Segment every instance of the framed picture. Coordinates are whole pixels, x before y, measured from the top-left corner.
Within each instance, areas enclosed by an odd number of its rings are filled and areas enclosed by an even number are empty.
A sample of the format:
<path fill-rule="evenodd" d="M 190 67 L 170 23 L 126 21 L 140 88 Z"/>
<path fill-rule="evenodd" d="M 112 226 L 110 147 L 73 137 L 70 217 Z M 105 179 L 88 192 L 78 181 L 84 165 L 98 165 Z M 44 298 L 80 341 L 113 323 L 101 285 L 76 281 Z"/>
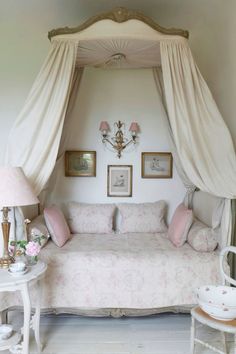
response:
<path fill-rule="evenodd" d="M 173 167 L 172 154 L 169 152 L 143 152 L 142 155 L 142 170 L 141 172 L 142 178 L 172 178 L 172 165 Z"/>
<path fill-rule="evenodd" d="M 96 175 L 96 151 L 66 151 L 65 154 L 65 176 L 86 177 L 95 177 Z"/>
<path fill-rule="evenodd" d="M 132 166 L 130 165 L 108 165 L 107 184 L 107 196 L 112 197 L 131 197 L 132 195 Z"/>

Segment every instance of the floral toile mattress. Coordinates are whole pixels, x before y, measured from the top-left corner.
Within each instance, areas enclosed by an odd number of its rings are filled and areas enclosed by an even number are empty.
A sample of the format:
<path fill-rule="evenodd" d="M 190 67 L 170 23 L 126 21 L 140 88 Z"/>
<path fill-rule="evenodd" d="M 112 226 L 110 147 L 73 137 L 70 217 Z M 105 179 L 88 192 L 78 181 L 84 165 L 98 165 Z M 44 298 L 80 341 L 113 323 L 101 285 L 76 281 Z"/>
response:
<path fill-rule="evenodd" d="M 148 309 L 191 305 L 196 303 L 194 291 L 197 287 L 206 284 L 221 284 L 219 265 L 219 255 L 217 251 L 209 253 L 202 253 L 194 251 L 187 243 L 178 249 L 168 240 L 164 234 L 128 234 L 75 234 L 62 248 L 58 248 L 51 240 L 41 252 L 40 259 L 48 264 L 48 269 L 43 283 L 42 296 L 42 309 L 73 308 L 88 309 L 109 308 Z M 21 304 L 19 296 L 0 294 L 0 310 L 7 307 Z"/>

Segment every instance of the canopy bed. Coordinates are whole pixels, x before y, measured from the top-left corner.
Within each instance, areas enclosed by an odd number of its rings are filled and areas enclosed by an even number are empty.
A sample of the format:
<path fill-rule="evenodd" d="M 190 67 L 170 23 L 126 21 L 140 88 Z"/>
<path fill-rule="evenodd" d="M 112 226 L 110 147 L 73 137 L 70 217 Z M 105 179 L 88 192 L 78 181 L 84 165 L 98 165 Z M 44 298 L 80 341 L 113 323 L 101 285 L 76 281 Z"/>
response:
<path fill-rule="evenodd" d="M 168 126 L 174 159 L 179 173 L 187 190 L 185 202 L 189 207 L 193 206 L 201 220 L 207 217 L 202 211 L 207 200 L 213 198 L 216 203 L 210 218 L 212 229 L 221 228 L 219 244 L 221 248 L 234 241 L 232 237 L 233 225 L 232 201 L 236 196 L 236 161 L 232 140 L 223 119 L 220 114 L 210 92 L 195 63 L 188 44 L 188 31 L 162 28 L 149 18 L 140 13 L 122 8 L 118 8 L 111 12 L 96 16 L 76 28 L 64 28 L 48 32 L 51 43 L 50 51 L 21 112 L 16 121 L 10 135 L 6 158 L 6 164 L 22 166 L 43 204 L 47 185 L 57 161 L 64 153 L 67 137 L 66 133 L 70 120 L 70 110 L 73 105 L 73 97 L 78 89 L 84 67 L 91 66 L 110 69 L 129 68 L 152 68 L 157 90 L 162 98 Z M 164 292 L 162 298 L 149 303 L 136 301 L 122 304 L 121 298 L 115 303 L 109 302 L 108 307 L 101 303 L 90 303 L 92 308 L 159 308 L 153 312 L 160 312 L 162 308 L 191 304 L 192 299 L 178 297 L 177 302 L 173 300 L 165 302 Z M 212 272 L 209 268 L 209 277 L 200 281 L 220 281 L 212 270 L 217 268 L 217 254 L 208 254 L 211 260 Z M 50 261 L 50 254 L 55 253 L 52 244 L 45 252 L 46 259 Z M 77 312 L 83 313 L 85 302 L 77 303 Z M 198 267 L 207 256 L 200 255 L 195 261 Z M 72 308 L 77 299 L 72 297 L 67 303 L 67 307 Z M 183 260 L 192 256 L 185 257 L 186 246 L 183 252 Z M 83 250 L 88 251 L 89 244 L 85 244 Z M 84 242 L 83 237 L 74 242 Z M 147 254 L 150 248 L 147 240 Z M 126 245 L 130 243 L 127 235 Z M 58 307 L 56 300 L 53 308 Z M 147 259 L 153 256 L 145 254 Z M 199 188 L 202 192 L 194 193 Z M 137 241 L 141 249 L 140 240 Z M 173 250 L 169 249 L 173 257 Z"/>

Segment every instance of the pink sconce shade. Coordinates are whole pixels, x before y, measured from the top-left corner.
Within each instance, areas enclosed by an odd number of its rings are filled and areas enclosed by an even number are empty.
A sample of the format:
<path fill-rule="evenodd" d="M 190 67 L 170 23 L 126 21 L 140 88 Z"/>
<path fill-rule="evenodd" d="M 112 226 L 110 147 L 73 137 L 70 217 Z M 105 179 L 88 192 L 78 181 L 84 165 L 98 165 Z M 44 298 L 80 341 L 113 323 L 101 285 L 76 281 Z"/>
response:
<path fill-rule="evenodd" d="M 33 205 L 40 203 L 34 192 L 30 184 L 23 171 L 21 167 L 8 167 L 4 166 L 0 168 L 0 207 L 9 207 L 29 205 Z"/>
<path fill-rule="evenodd" d="M 138 123 L 134 122 L 132 122 L 130 126 L 129 131 L 130 131 L 135 134 L 137 134 L 139 132 L 139 128 Z"/>
<path fill-rule="evenodd" d="M 104 131 L 106 131 L 106 133 L 109 129 L 109 123 L 108 125 L 107 121 L 103 121 L 100 123 L 100 127 L 99 130 L 103 132 Z"/>

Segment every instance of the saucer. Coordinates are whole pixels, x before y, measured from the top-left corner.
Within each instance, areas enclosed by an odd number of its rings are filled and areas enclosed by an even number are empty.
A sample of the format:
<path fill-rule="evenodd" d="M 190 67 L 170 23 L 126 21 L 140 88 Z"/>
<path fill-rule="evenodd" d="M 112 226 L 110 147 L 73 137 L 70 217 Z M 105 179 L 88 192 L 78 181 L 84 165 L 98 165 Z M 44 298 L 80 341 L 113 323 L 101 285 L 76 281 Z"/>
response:
<path fill-rule="evenodd" d="M 14 277 L 18 277 L 24 275 L 28 270 L 27 266 L 23 271 L 13 272 L 9 269 L 8 270 L 9 274 Z"/>

